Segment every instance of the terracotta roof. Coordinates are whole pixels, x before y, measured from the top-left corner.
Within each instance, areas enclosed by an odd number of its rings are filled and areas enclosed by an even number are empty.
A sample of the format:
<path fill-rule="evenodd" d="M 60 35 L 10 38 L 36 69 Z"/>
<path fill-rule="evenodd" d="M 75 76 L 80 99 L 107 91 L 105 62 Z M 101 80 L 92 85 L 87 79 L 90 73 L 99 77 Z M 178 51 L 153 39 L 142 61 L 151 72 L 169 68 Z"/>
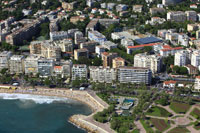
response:
<path fill-rule="evenodd" d="M 160 44 L 161 43 L 149 43 L 151 44 L 146 44 L 134 46 L 129 46 L 126 48 L 135 49 L 133 48 L 138 48 L 148 46 L 152 46 Z"/>
<path fill-rule="evenodd" d="M 126 61 L 124 59 L 120 57 L 117 57 L 112 60 L 124 61 Z"/>
<path fill-rule="evenodd" d="M 177 47 L 173 48 L 161 49 L 161 51 L 166 51 L 177 50 L 184 49 L 181 47 Z"/>
<path fill-rule="evenodd" d="M 200 76 L 196 76 L 196 78 L 200 79 Z"/>
<path fill-rule="evenodd" d="M 102 55 L 107 56 L 110 54 L 107 52 L 103 52 Z"/>
<path fill-rule="evenodd" d="M 171 84 L 176 84 L 176 81 L 170 80 L 168 81 L 164 81 L 165 86 L 166 85 Z"/>
<path fill-rule="evenodd" d="M 54 66 L 54 69 L 61 69 L 63 67 L 61 66 Z"/>

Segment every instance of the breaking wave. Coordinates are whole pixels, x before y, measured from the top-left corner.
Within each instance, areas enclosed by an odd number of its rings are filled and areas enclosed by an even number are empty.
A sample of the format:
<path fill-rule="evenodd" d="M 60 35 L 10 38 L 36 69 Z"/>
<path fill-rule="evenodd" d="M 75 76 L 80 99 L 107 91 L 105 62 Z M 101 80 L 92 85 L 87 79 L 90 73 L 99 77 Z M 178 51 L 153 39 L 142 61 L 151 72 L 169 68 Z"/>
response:
<path fill-rule="evenodd" d="M 73 100 L 66 98 L 59 97 L 53 96 L 43 96 L 39 95 L 23 94 L 12 94 L 4 93 L 0 93 L 0 99 L 13 100 L 19 100 L 23 102 L 23 101 L 27 101 L 27 100 L 35 102 L 37 104 L 49 104 L 55 102 L 62 102 L 69 103 L 73 102 Z"/>

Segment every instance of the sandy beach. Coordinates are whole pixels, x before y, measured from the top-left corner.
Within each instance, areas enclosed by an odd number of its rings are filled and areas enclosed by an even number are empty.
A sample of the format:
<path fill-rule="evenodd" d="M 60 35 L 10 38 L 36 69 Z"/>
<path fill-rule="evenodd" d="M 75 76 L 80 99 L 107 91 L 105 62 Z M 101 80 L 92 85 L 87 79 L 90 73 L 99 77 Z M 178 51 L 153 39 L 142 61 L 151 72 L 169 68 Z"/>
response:
<path fill-rule="evenodd" d="M 76 100 L 86 104 L 93 110 L 93 113 L 92 114 L 88 116 L 78 114 L 70 117 L 69 121 L 77 126 L 87 130 L 88 132 L 103 133 L 114 133 L 115 131 L 110 128 L 110 124 L 108 123 L 103 124 L 98 122 L 93 119 L 93 115 L 100 111 L 105 110 L 103 109 L 108 108 L 108 104 L 106 103 L 95 94 L 95 92 L 91 91 L 81 91 L 77 90 L 61 89 L 52 89 L 46 88 L 36 87 L 35 86 L 36 90 L 26 87 L 28 88 L 24 89 L 19 88 L 16 90 L 4 89 L 0 89 L 0 93 L 13 93 L 39 95 L 50 96 L 54 96 L 67 98 Z"/>

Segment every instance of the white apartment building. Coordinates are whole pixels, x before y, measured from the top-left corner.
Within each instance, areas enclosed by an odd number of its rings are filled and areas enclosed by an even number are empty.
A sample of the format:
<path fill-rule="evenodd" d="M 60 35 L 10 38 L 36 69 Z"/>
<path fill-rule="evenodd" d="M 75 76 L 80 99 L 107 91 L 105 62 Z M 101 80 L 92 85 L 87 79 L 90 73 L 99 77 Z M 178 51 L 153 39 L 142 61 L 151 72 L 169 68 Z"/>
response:
<path fill-rule="evenodd" d="M 25 59 L 24 64 L 25 74 L 28 75 L 32 74 L 35 75 L 38 73 L 38 59 L 41 58 L 35 55 L 30 55 Z"/>
<path fill-rule="evenodd" d="M 185 14 L 186 12 L 187 20 L 190 21 L 196 22 L 197 20 L 197 15 L 196 11 L 186 11 Z"/>
<path fill-rule="evenodd" d="M 82 78 L 86 78 L 87 80 L 88 76 L 88 72 L 87 67 L 85 64 L 74 64 L 72 68 L 72 80 L 81 79 Z"/>
<path fill-rule="evenodd" d="M 101 66 L 99 67 L 95 66 L 91 66 L 89 67 L 90 73 L 90 80 L 94 82 L 107 83 L 113 83 L 111 82 L 116 81 L 117 75 L 116 77 L 117 72 L 116 69 L 110 68 L 109 67 L 105 68 Z"/>
<path fill-rule="evenodd" d="M 180 22 L 184 22 L 186 19 L 187 18 L 185 12 L 179 11 L 171 11 L 167 13 L 167 20 L 171 21 Z"/>
<path fill-rule="evenodd" d="M 9 63 L 10 67 L 9 65 L 10 74 L 23 74 L 24 72 L 24 56 L 22 55 L 15 55 L 11 56 Z"/>
<path fill-rule="evenodd" d="M 151 84 L 152 74 L 151 70 L 147 68 L 133 67 L 121 67 L 117 69 L 117 77 L 119 82 L 122 83 L 135 83 L 139 84 L 140 83 Z"/>
<path fill-rule="evenodd" d="M 66 31 L 60 31 L 58 32 L 50 32 L 50 38 L 52 41 L 57 40 L 59 40 L 69 38 L 68 32 Z"/>
<path fill-rule="evenodd" d="M 8 51 L 4 51 L 0 53 L 0 70 L 4 69 L 4 68 L 8 69 L 9 67 L 9 60 L 12 55 L 12 52 Z"/>
<path fill-rule="evenodd" d="M 99 58 L 104 51 L 105 53 L 105 48 L 103 46 L 99 45 L 100 46 L 96 46 L 95 49 L 95 53 L 96 53 Z"/>
<path fill-rule="evenodd" d="M 176 53 L 175 54 L 174 65 L 180 66 L 184 66 L 187 65 L 188 61 L 188 52 L 183 50 L 184 51 L 180 51 Z"/>
<path fill-rule="evenodd" d="M 194 89 L 195 91 L 199 92 L 200 90 L 200 76 L 197 76 L 195 80 Z"/>
<path fill-rule="evenodd" d="M 154 55 L 138 54 L 134 56 L 134 67 L 142 67 L 149 68 L 152 72 L 153 73 L 159 73 L 161 71 L 162 65 L 162 57 L 160 56 Z"/>
<path fill-rule="evenodd" d="M 191 60 L 191 65 L 196 66 L 194 67 L 199 67 L 200 65 L 200 51 L 198 50 L 199 51 L 195 51 L 192 53 Z"/>
<path fill-rule="evenodd" d="M 41 77 L 46 77 L 54 75 L 53 74 L 54 67 L 55 63 L 53 59 L 40 58 L 38 61 L 38 73 L 39 73 Z"/>

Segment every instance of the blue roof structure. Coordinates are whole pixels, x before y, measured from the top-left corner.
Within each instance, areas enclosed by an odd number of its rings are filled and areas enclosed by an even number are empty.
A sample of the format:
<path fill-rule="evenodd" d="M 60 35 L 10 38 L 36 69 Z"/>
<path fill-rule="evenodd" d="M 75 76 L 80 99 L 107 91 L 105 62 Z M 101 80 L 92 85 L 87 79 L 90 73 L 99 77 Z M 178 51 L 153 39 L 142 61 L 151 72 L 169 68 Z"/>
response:
<path fill-rule="evenodd" d="M 147 38 L 136 39 L 135 41 L 139 44 L 146 44 L 153 43 L 162 42 L 162 40 L 158 38 L 154 37 L 145 37 Z"/>

